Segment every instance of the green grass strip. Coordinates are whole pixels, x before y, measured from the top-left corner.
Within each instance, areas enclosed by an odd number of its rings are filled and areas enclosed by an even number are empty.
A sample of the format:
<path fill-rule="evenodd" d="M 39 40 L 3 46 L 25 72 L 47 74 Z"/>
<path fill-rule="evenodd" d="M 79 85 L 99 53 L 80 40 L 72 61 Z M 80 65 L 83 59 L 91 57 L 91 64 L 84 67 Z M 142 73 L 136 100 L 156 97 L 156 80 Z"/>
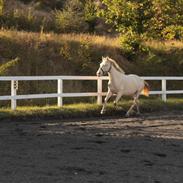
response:
<path fill-rule="evenodd" d="M 131 101 L 122 101 L 124 102 L 120 102 L 117 106 L 115 106 L 111 103 L 108 104 L 106 109 L 106 113 L 104 115 L 100 115 L 101 106 L 96 104 L 81 103 L 77 104 L 66 105 L 62 107 L 53 106 L 37 107 L 39 106 L 23 107 L 18 107 L 17 110 L 13 111 L 9 108 L 1 108 L 0 111 L 0 122 L 5 121 L 32 121 L 48 120 L 52 119 L 57 120 L 63 120 L 80 118 L 84 118 L 107 117 L 123 117 L 128 109 L 132 103 Z M 166 103 L 162 101 L 159 99 L 141 99 L 140 102 L 140 108 L 142 113 L 156 112 L 156 111 L 160 112 L 161 111 L 172 111 L 183 110 L 183 99 L 169 99 Z"/>

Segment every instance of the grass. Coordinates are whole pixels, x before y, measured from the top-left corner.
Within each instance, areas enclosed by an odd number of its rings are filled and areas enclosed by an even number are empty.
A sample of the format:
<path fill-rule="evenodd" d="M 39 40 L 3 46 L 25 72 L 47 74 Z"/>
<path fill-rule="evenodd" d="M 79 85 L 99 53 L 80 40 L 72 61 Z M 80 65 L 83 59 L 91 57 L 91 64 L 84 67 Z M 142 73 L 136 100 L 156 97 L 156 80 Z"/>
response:
<path fill-rule="evenodd" d="M 150 47 L 157 50 L 161 50 L 168 51 L 174 48 L 179 49 L 183 49 L 183 42 L 181 41 L 176 40 L 168 41 L 164 41 L 150 40 L 152 41 L 147 41 L 145 44 Z"/>
<path fill-rule="evenodd" d="M 90 104 L 82 103 L 78 104 L 66 105 L 65 106 L 60 108 L 56 106 L 52 106 L 40 107 L 36 106 L 32 107 L 18 107 L 16 111 L 12 111 L 12 110 L 8 108 L 4 108 L 0 109 L 0 121 L 29 121 L 52 120 L 61 120 L 78 119 L 85 118 L 89 119 L 90 118 L 113 117 L 122 117 L 126 114 L 125 113 L 132 103 L 128 101 L 124 101 L 119 103 L 117 107 L 114 107 L 112 103 L 108 103 L 107 110 L 105 114 L 101 116 L 100 114 L 101 106 L 96 104 Z M 166 104 L 159 99 L 141 99 L 140 102 L 141 113 L 159 112 L 168 111 L 177 111 L 183 110 L 183 99 L 169 99 Z"/>
<path fill-rule="evenodd" d="M 8 38 L 13 39 L 20 42 L 20 41 L 24 42 L 29 42 L 33 41 L 38 43 L 40 42 L 44 42 L 49 41 L 49 42 L 53 41 L 58 43 L 59 42 L 69 41 L 70 42 L 86 42 L 90 43 L 94 45 L 104 46 L 105 47 L 120 48 L 120 45 L 118 37 L 112 37 L 93 35 L 81 33 L 78 34 L 74 33 L 61 34 L 51 33 L 39 33 L 22 31 L 3 29 L 1 29 L 0 32 L 0 37 L 4 37 Z"/>

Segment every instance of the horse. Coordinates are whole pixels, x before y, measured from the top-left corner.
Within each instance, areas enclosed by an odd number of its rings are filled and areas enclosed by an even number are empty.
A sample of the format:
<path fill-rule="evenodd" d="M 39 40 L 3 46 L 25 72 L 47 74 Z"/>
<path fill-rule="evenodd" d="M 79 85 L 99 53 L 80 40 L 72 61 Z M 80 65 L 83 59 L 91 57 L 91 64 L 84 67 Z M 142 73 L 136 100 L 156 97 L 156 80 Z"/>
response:
<path fill-rule="evenodd" d="M 108 73 L 109 78 L 108 87 L 108 91 L 104 101 L 103 106 L 101 110 L 101 114 L 104 114 L 107 102 L 112 95 L 116 95 L 116 97 L 114 101 L 114 105 L 116 105 L 119 100 L 122 96 L 132 96 L 134 100 L 133 99 L 133 103 L 129 109 L 126 113 L 126 116 L 129 117 L 134 107 L 136 106 L 137 112 L 137 114 L 140 114 L 139 104 L 139 100 L 138 100 L 141 93 L 146 96 L 149 96 L 149 92 L 150 88 L 148 83 L 138 76 L 133 74 L 127 75 L 125 73 L 123 69 L 118 65 L 116 61 L 108 57 L 102 57 L 102 61 L 100 64 L 99 68 L 96 73 L 97 76 L 100 77 Z"/>

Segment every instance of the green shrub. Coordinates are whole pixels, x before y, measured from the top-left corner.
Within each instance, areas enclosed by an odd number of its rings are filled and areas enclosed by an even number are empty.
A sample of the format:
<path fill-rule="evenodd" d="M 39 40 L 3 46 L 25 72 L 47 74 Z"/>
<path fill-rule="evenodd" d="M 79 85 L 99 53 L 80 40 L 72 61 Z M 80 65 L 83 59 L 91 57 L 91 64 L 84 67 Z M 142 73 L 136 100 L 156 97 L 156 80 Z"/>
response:
<path fill-rule="evenodd" d="M 84 14 L 84 5 L 78 0 L 69 0 L 65 5 L 64 9 L 62 10 L 56 10 L 55 15 L 55 21 L 57 29 L 60 32 L 84 32 L 88 29 L 87 24 L 85 21 Z"/>
<path fill-rule="evenodd" d="M 85 19 L 89 26 L 89 32 L 93 32 L 95 31 L 95 27 L 97 24 L 97 17 L 96 13 L 97 15 L 97 10 L 96 6 L 93 2 L 93 0 L 90 0 L 86 1 L 84 9 L 84 13 Z"/>
<path fill-rule="evenodd" d="M 86 32 L 87 28 L 87 25 L 83 17 L 70 10 L 62 10 L 64 11 L 57 10 L 55 13 L 55 21 L 57 29 L 60 32 L 68 32 L 66 33 L 73 32 Z"/>
<path fill-rule="evenodd" d="M 181 40 L 183 39 L 183 26 L 175 26 L 171 25 L 173 26 L 169 26 L 165 28 L 162 32 L 163 38 L 167 40 L 172 40 L 176 39 Z"/>
<path fill-rule="evenodd" d="M 122 33 L 119 39 L 120 39 L 120 44 L 122 49 L 124 53 L 128 58 L 135 55 L 140 52 L 144 52 L 148 51 L 148 48 L 143 44 L 143 40 L 141 36 L 132 31 L 129 31 L 127 32 L 123 34 Z"/>

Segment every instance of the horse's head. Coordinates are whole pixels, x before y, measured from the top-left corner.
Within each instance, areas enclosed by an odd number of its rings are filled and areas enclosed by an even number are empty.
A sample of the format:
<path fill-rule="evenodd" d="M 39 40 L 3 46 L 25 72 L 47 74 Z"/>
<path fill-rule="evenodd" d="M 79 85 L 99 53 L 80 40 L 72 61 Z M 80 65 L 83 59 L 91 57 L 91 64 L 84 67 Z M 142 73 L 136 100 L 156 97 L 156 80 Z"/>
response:
<path fill-rule="evenodd" d="M 98 68 L 96 75 L 99 77 L 102 76 L 106 73 L 110 72 L 112 65 L 108 59 L 108 57 L 102 57 L 102 61 L 100 64 L 99 70 Z"/>

